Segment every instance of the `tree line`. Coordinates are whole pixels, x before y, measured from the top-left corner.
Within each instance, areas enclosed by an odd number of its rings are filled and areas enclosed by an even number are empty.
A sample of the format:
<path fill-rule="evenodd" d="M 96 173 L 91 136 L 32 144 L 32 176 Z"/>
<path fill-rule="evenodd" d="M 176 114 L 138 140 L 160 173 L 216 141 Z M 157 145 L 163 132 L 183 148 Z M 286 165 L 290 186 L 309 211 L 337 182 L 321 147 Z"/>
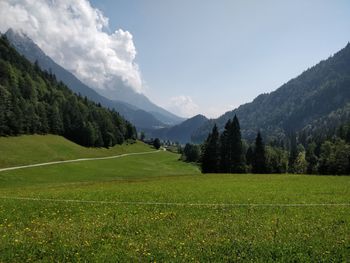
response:
<path fill-rule="evenodd" d="M 280 141 L 272 141 L 265 145 L 261 132 L 257 132 L 256 138 L 253 143 L 248 143 L 241 138 L 240 124 L 236 115 L 234 118 L 226 123 L 224 130 L 220 133 L 216 125 L 215 125 L 205 141 L 201 146 L 191 144 L 187 144 L 182 151 L 182 159 L 189 162 L 198 162 L 203 173 L 285 173 L 308 174 L 331 174 L 335 175 L 350 174 L 350 123 L 341 125 L 333 136 L 321 139 L 316 135 L 305 138 L 302 133 L 298 133 L 290 132 L 288 140 Z"/>
<path fill-rule="evenodd" d="M 63 83 L 57 80 L 55 76 L 49 72 L 41 70 L 37 63 L 33 65 L 13 48 L 7 40 L 5 36 L 1 36 L 0 41 L 0 136 L 10 136 L 24 134 L 54 134 L 61 135 L 81 145 L 91 147 L 109 147 L 114 145 L 123 143 L 126 139 L 136 139 L 136 130 L 134 126 L 113 110 L 106 109 L 95 103 L 74 93 Z"/>

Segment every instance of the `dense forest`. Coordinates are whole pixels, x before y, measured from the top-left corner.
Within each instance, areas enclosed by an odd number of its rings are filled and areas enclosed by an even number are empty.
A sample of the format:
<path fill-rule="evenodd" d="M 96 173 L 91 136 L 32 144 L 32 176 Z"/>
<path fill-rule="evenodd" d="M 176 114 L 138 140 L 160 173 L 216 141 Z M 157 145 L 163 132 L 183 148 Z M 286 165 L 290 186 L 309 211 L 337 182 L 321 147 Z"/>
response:
<path fill-rule="evenodd" d="M 350 122 L 339 126 L 331 136 L 325 137 L 323 135 L 311 137 L 305 137 L 305 133 L 291 133 L 288 140 L 271 141 L 265 146 L 262 135 L 259 131 L 256 136 L 255 142 L 249 144 L 241 138 L 240 124 L 236 115 L 232 120 L 228 120 L 222 133 L 219 133 L 217 126 L 215 124 L 202 146 L 187 144 L 183 150 L 182 159 L 189 162 L 199 162 L 203 173 L 285 173 L 308 174 L 320 174 L 339 175 L 350 174 Z"/>
<path fill-rule="evenodd" d="M 209 121 L 192 134 L 192 141 L 199 143 L 203 142 L 215 123 L 222 132 L 227 121 L 237 115 L 241 121 L 242 137 L 252 142 L 256 135 L 256 131 L 259 130 L 266 136 L 266 141 L 278 140 L 289 137 L 289 134 L 293 131 L 299 132 L 303 130 L 309 134 L 314 132 L 323 133 L 324 138 L 334 132 L 338 126 L 350 120 L 350 43 L 344 48 L 326 60 L 322 61 L 313 67 L 307 70 L 297 77 L 289 81 L 275 91 L 268 94 L 263 94 L 257 97 L 253 102 L 245 104 L 232 111 L 226 113 L 217 119 Z"/>
<path fill-rule="evenodd" d="M 45 134 L 49 133 L 61 135 L 83 146 L 96 147 L 109 147 L 114 145 L 123 143 L 126 139 L 136 138 L 136 130 L 131 124 L 114 111 L 106 109 L 95 103 L 74 93 L 63 83 L 57 80 L 55 76 L 49 72 L 42 71 L 37 63 L 32 64 L 22 56 L 10 45 L 5 36 L 1 36 L 0 41 L 0 136 L 10 136 L 24 134 Z"/>

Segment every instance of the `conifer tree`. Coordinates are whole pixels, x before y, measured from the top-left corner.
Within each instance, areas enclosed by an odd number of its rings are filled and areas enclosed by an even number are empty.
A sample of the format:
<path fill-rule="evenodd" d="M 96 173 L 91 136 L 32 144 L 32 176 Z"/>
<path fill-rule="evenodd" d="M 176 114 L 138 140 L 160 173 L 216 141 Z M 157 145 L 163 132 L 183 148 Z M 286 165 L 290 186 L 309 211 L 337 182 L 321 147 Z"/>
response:
<path fill-rule="evenodd" d="M 254 151 L 252 146 L 249 146 L 249 147 L 246 154 L 246 163 L 248 166 L 252 165 L 254 157 Z"/>
<path fill-rule="evenodd" d="M 230 169 L 231 155 L 231 151 L 230 147 L 231 145 L 229 142 L 229 133 L 231 129 L 231 120 L 228 120 L 228 121 L 225 126 L 225 128 L 220 137 L 220 171 L 224 173 L 229 173 Z"/>
<path fill-rule="evenodd" d="M 255 173 L 266 173 L 266 165 L 265 148 L 260 132 L 260 130 L 257 135 L 255 143 L 254 156 L 252 164 L 252 172 Z"/>
<path fill-rule="evenodd" d="M 208 136 L 203 146 L 202 152 L 201 163 L 202 172 L 205 173 L 215 173 L 219 172 L 219 164 L 220 160 L 219 155 L 220 155 L 219 142 L 219 133 L 216 124 L 215 124 L 213 128 L 211 133 Z"/>
<path fill-rule="evenodd" d="M 244 173 L 245 171 L 245 160 L 243 151 L 243 147 L 241 135 L 240 126 L 237 116 L 235 115 L 231 124 L 231 128 L 229 134 L 230 153 L 231 158 L 230 163 L 230 172 L 233 173 Z"/>
<path fill-rule="evenodd" d="M 243 146 L 242 142 L 239 122 L 237 116 L 235 116 L 232 121 L 230 120 L 226 123 L 225 128 L 223 132 L 220 137 L 220 168 L 221 172 L 228 173 L 241 173 L 245 172 L 245 157 L 243 151 Z"/>

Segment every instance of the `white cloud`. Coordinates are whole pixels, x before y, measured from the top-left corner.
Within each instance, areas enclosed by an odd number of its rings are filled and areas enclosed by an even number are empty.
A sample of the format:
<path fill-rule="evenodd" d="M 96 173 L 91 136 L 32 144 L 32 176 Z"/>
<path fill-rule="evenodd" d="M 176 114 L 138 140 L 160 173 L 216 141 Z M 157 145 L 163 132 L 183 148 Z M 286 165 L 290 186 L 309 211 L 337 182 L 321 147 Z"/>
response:
<path fill-rule="evenodd" d="M 134 61 L 136 53 L 132 35 L 127 31 L 120 29 L 110 34 L 102 31 L 108 27 L 108 19 L 97 9 L 92 7 L 88 0 L 0 0 L 0 31 L 5 32 L 10 28 L 23 31 L 35 42 L 39 45 L 46 54 L 53 58 L 56 62 L 72 72 L 81 80 L 93 88 L 113 90 L 117 88 L 117 84 L 121 80 L 128 86 L 132 87 L 136 92 L 141 92 L 143 84 L 140 72 L 138 66 Z"/>
<path fill-rule="evenodd" d="M 170 100 L 169 104 L 165 107 L 170 111 L 174 112 L 174 113 L 184 117 L 191 117 L 199 113 L 199 106 L 194 102 L 190 96 L 186 96 L 183 95 L 170 98 Z"/>

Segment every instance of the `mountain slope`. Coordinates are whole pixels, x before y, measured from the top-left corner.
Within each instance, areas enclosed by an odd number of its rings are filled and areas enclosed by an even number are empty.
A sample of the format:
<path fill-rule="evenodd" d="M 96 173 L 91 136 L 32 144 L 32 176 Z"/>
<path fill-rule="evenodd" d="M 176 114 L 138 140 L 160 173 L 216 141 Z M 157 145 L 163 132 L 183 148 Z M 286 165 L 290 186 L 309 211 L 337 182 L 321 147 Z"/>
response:
<path fill-rule="evenodd" d="M 300 75 L 269 94 L 263 94 L 257 97 L 253 102 L 245 104 L 234 110 L 226 113 L 217 119 L 211 120 L 204 125 L 193 134 L 194 141 L 203 141 L 215 122 L 222 129 L 225 123 L 236 114 L 239 118 L 242 130 L 243 136 L 248 139 L 253 139 L 259 129 L 267 136 L 273 138 L 282 138 L 291 131 L 299 131 L 333 112 L 343 108 L 350 102 L 350 43 L 346 47 L 328 59 L 307 70 Z"/>
<path fill-rule="evenodd" d="M 185 119 L 175 115 L 167 111 L 151 102 L 144 94 L 138 93 L 131 89 L 122 85 L 120 85 L 117 90 L 113 90 L 113 95 L 108 91 L 101 91 L 101 95 L 102 94 L 107 97 L 111 97 L 130 104 L 135 106 L 150 113 L 154 116 L 160 121 L 168 125 L 175 125 L 180 123 L 185 120 Z"/>
<path fill-rule="evenodd" d="M 197 115 L 175 126 L 168 128 L 159 129 L 152 132 L 152 137 L 156 138 L 157 137 L 164 140 L 170 140 L 170 141 L 182 143 L 182 144 L 191 142 L 191 136 L 194 131 L 195 131 L 205 123 L 209 120 L 205 116 L 201 115 Z"/>
<path fill-rule="evenodd" d="M 74 94 L 70 89 L 61 82 L 57 81 L 55 76 L 47 72 L 42 71 L 37 65 L 33 65 L 16 51 L 4 36 L 0 36 L 0 135 L 3 136 L 26 134 L 46 134 L 48 133 L 62 135 L 68 139 L 85 146 L 108 147 L 122 143 L 127 139 L 136 138 L 136 131 L 134 127 L 117 113 L 102 107 L 93 102 Z"/>
<path fill-rule="evenodd" d="M 45 70 L 50 71 L 56 75 L 57 79 L 63 82 L 72 90 L 76 93 L 86 97 L 106 107 L 116 110 L 139 129 L 145 129 L 143 128 L 152 129 L 166 126 L 150 113 L 139 108 L 124 102 L 116 100 L 117 101 L 110 100 L 100 95 L 96 91 L 84 84 L 71 73 L 56 63 L 49 57 L 29 38 L 25 35 L 9 29 L 5 35 L 18 52 L 24 56 L 33 63 L 37 61 L 40 67 Z"/>

